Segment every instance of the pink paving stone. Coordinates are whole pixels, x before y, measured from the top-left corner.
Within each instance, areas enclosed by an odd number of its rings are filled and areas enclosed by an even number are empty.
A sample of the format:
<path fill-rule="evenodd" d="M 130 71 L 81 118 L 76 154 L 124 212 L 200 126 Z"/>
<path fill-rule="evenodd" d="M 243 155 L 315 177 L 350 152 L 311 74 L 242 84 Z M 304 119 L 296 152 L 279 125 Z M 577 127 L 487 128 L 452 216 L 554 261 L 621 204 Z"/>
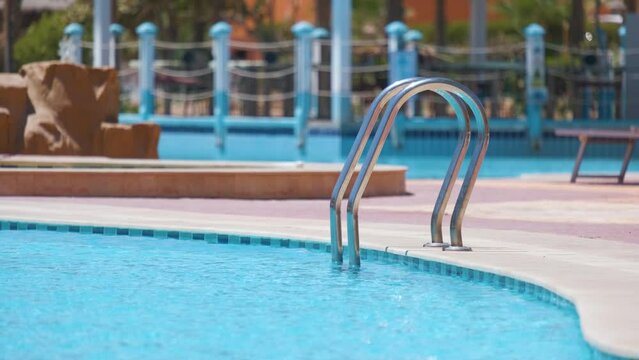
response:
<path fill-rule="evenodd" d="M 574 201 L 585 202 L 594 208 L 604 205 L 613 207 L 617 204 L 630 204 L 639 208 L 639 185 L 615 185 L 595 182 L 591 183 L 570 184 L 562 180 L 480 179 L 477 184 L 469 206 L 469 213 L 464 223 L 465 228 L 505 230 L 517 230 L 545 234 L 574 235 L 586 239 L 593 238 L 629 242 L 639 244 L 639 220 L 635 223 L 606 223 L 572 219 L 568 221 L 548 221 L 538 218 L 532 213 L 524 220 L 506 215 L 495 218 L 474 217 L 471 210 L 474 204 L 492 204 L 497 206 L 513 202 L 523 202 L 556 201 L 569 202 Z M 242 200 L 220 199 L 173 199 L 151 198 L 58 198 L 48 197 L 40 199 L 45 202 L 58 202 L 87 203 L 99 205 L 113 205 L 140 208 L 159 209 L 157 208 L 212 214 L 242 215 L 297 219 L 328 219 L 328 200 Z M 441 182 L 436 180 L 408 180 L 408 194 L 403 196 L 366 198 L 361 202 L 360 223 L 375 222 L 423 225 L 425 233 L 430 220 L 432 205 L 436 198 Z M 4 197 L 11 200 L 30 199 L 34 198 Z M 453 206 L 451 202 L 446 213 L 451 214 Z M 445 217 L 446 224 L 449 216 Z"/>

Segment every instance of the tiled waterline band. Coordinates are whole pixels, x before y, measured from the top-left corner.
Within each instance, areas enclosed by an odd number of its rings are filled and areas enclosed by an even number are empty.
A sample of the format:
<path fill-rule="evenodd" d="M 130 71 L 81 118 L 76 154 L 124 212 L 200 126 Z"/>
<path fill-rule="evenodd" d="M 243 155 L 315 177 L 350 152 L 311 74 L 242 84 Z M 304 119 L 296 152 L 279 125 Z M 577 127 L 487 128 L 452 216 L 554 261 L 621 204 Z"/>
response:
<path fill-rule="evenodd" d="M 327 253 L 331 252 L 331 244 L 315 241 L 284 238 L 197 231 L 168 230 L 128 227 L 77 225 L 22 221 L 0 220 L 0 231 L 24 231 L 31 230 L 86 234 L 97 234 L 111 236 L 147 237 L 160 239 L 193 240 L 205 241 L 215 244 L 258 245 L 276 247 L 305 249 Z M 504 288 L 524 295 L 528 295 L 538 300 L 568 311 L 576 312 L 574 305 L 567 299 L 541 286 L 506 276 L 493 273 L 421 258 L 373 249 L 361 248 L 361 260 L 380 261 L 390 263 L 400 263 L 413 269 L 427 272 L 432 274 L 455 277 L 468 281 L 479 282 L 499 288 Z M 612 360 L 625 359 L 601 351 L 591 346 L 592 359 Z"/>

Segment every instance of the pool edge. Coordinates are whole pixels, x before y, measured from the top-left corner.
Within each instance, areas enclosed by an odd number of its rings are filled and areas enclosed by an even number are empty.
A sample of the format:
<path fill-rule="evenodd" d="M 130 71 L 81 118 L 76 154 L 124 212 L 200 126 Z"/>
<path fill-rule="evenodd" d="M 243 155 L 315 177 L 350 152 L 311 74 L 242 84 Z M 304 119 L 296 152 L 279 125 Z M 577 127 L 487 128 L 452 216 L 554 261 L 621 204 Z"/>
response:
<path fill-rule="evenodd" d="M 562 295 L 559 289 L 549 289 L 549 284 L 539 284 L 533 279 L 522 280 L 494 268 L 476 269 L 463 262 L 429 258 L 422 253 L 409 254 L 410 250 L 399 250 L 389 247 L 362 246 L 361 253 L 363 260 L 378 260 L 401 264 L 416 269 L 444 276 L 456 277 L 468 281 L 475 281 L 524 294 L 532 295 L 539 301 L 564 309 L 568 308 L 574 310 L 580 322 L 580 331 L 595 359 L 633 359 L 639 357 L 639 353 L 625 353 L 625 349 L 614 349 L 587 336 L 583 328 L 578 305 L 566 295 Z M 98 234 L 110 236 L 130 236 L 182 240 L 200 240 L 218 244 L 255 245 L 288 248 L 300 248 L 329 253 L 331 245 L 327 242 L 315 239 L 304 239 L 303 235 L 298 238 L 224 232 L 185 228 L 159 229 L 155 227 L 133 226 L 89 225 L 85 223 L 53 223 L 42 221 L 33 221 L 0 219 L 0 231 L 20 231 L 31 230 L 86 234 Z"/>

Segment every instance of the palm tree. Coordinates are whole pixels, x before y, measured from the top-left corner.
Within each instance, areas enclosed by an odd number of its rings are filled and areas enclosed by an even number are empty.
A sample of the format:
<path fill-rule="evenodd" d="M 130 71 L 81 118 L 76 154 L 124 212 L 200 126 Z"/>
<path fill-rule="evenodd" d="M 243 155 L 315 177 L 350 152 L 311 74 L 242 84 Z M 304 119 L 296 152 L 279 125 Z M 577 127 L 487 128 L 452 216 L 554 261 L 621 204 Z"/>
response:
<path fill-rule="evenodd" d="M 327 29 L 331 28 L 331 0 L 315 0 L 315 21 L 317 26 Z M 331 105 L 331 100 L 329 97 L 321 96 L 318 99 L 318 112 L 317 117 L 321 119 L 326 119 L 331 117 L 330 111 Z M 323 71 L 325 72 L 319 72 L 318 86 L 318 90 L 325 91 L 330 90 L 330 73 Z M 327 65 L 330 61 L 330 46 L 322 46 L 321 55 L 321 65 Z"/>
<path fill-rule="evenodd" d="M 440 46 L 444 46 L 446 42 L 446 17 L 445 0 L 436 0 L 435 23 L 435 38 L 436 44 Z"/>
<path fill-rule="evenodd" d="M 18 35 L 18 30 L 20 29 L 21 17 L 21 6 L 22 0 L 5 0 L 3 12 L 4 17 L 3 22 L 3 30 L 5 38 L 4 41 L 4 71 L 9 72 L 13 71 L 13 45 Z"/>
<path fill-rule="evenodd" d="M 584 5 L 583 0 L 572 0 L 571 3 L 570 16 L 569 39 L 569 45 L 573 47 L 578 47 L 583 40 L 585 28 L 584 23 L 585 14 L 584 9 Z"/>
<path fill-rule="evenodd" d="M 331 7 L 331 0 L 315 0 L 315 20 L 316 26 L 326 28 L 324 29 L 329 29 L 331 24 L 330 25 Z"/>
<path fill-rule="evenodd" d="M 389 23 L 393 21 L 404 21 L 404 4 L 403 0 L 386 0 L 386 12 L 387 16 L 386 23 Z"/>

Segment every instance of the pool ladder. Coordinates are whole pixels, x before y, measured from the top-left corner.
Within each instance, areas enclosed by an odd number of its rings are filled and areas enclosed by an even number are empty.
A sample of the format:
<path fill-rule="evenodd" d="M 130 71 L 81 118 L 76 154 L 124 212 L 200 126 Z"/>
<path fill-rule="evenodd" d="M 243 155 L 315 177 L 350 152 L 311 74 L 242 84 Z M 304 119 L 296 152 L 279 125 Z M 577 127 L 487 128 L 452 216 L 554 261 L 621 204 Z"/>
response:
<path fill-rule="evenodd" d="M 341 202 L 369 138 L 383 111 L 382 118 L 349 196 L 347 208 L 347 226 L 350 267 L 360 267 L 360 253 L 358 219 L 359 204 L 387 137 L 393 128 L 393 124 L 402 106 L 413 96 L 428 91 L 434 92 L 444 98 L 453 109 L 456 115 L 461 129 L 454 154 L 445 176 L 436 201 L 431 219 L 431 240 L 423 247 L 438 247 L 450 251 L 468 251 L 472 249 L 463 245 L 461 229 L 464 214 L 489 143 L 490 132 L 488 119 L 479 99 L 464 85 L 445 78 L 410 78 L 393 83 L 384 89 L 374 100 L 368 110 L 333 190 L 330 203 L 330 225 L 332 261 L 338 264 L 343 262 L 342 230 L 341 223 Z M 477 141 L 463 183 L 456 201 L 450 224 L 450 244 L 443 243 L 442 226 L 445 209 L 469 145 L 471 136 L 471 125 L 469 109 L 477 124 Z"/>

